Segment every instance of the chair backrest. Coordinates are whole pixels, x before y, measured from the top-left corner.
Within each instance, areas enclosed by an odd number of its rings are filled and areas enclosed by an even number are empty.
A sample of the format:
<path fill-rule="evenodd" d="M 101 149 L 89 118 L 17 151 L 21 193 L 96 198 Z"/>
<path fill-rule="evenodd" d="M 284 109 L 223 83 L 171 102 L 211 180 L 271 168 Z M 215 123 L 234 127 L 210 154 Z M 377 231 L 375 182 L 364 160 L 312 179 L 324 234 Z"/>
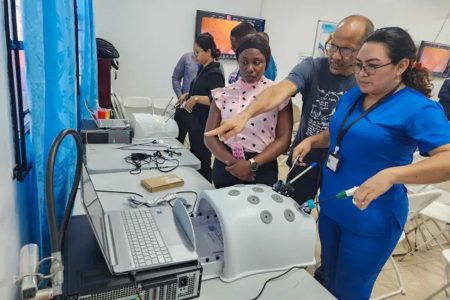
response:
<path fill-rule="evenodd" d="M 420 192 L 412 194 L 408 194 L 409 202 L 409 212 L 408 219 L 414 218 L 419 212 L 425 208 L 442 195 L 442 191 L 435 189 L 436 190 L 431 190 L 423 192 Z"/>

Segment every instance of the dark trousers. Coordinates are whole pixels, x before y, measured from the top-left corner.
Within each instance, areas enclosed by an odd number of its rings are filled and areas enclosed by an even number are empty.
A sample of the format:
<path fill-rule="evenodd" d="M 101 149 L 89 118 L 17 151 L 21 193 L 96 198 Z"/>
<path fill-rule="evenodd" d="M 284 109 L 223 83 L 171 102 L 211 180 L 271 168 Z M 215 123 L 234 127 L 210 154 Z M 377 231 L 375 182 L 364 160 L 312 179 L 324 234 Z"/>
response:
<path fill-rule="evenodd" d="M 265 184 L 271 186 L 277 181 L 278 177 L 278 166 L 276 160 L 263 165 L 255 172 L 255 182 L 248 182 L 242 181 L 231 174 L 225 169 L 226 165 L 217 159 L 215 159 L 212 172 L 213 181 L 216 188 L 228 187 L 237 184 Z M 250 153 L 246 152 L 245 155 L 246 159 L 249 159 L 257 155 L 257 153 Z"/>
<path fill-rule="evenodd" d="M 189 125 L 190 121 L 191 118 L 192 120 L 192 116 L 183 109 L 177 109 L 175 113 L 174 119 L 176 122 L 178 126 L 179 131 L 177 139 L 180 143 L 184 144 L 185 139 L 188 132 Z"/>
<path fill-rule="evenodd" d="M 190 150 L 201 162 L 201 167 L 198 171 L 202 176 L 210 182 L 212 182 L 211 156 L 211 152 L 205 145 L 204 141 L 204 137 L 205 127 L 200 127 L 194 128 L 189 131 Z"/>
<path fill-rule="evenodd" d="M 319 173 L 309 174 L 307 173 L 292 183 L 293 188 L 295 189 L 293 195 L 290 196 L 299 204 L 302 204 L 308 200 L 316 197 L 318 189 L 320 186 L 320 171 Z M 300 167 L 296 165 L 289 174 L 287 180 L 288 182 L 302 172 L 305 168 Z M 320 168 L 319 166 L 315 168 Z"/>
<path fill-rule="evenodd" d="M 183 144 L 187 134 L 189 134 L 190 150 L 201 162 L 201 166 L 200 170 L 198 170 L 201 175 L 210 182 L 212 181 L 211 166 L 211 153 L 204 143 L 204 134 L 206 122 L 206 119 L 204 115 L 198 115 L 194 113 L 189 113 L 183 109 L 178 109 L 175 114 L 175 120 L 177 123 L 179 130 L 178 140 Z"/>

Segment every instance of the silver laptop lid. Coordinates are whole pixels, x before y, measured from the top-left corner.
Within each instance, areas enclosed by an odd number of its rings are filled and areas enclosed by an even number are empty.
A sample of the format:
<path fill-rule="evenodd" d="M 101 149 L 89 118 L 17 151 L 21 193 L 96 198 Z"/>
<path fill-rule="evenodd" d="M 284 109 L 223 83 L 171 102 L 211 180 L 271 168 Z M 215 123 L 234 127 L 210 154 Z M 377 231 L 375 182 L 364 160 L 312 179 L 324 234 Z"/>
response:
<path fill-rule="evenodd" d="M 82 182 L 81 187 L 81 200 L 87 216 L 95 235 L 102 252 L 106 260 L 110 263 L 109 253 L 107 249 L 107 241 L 105 223 L 104 216 L 105 216 L 103 208 L 96 192 L 93 184 L 84 164 L 83 163 L 81 178 Z"/>
<path fill-rule="evenodd" d="M 97 119 L 96 115 L 95 113 L 89 105 L 86 99 L 84 101 L 85 106 L 87 110 L 91 116 L 91 117 L 95 122 Z"/>

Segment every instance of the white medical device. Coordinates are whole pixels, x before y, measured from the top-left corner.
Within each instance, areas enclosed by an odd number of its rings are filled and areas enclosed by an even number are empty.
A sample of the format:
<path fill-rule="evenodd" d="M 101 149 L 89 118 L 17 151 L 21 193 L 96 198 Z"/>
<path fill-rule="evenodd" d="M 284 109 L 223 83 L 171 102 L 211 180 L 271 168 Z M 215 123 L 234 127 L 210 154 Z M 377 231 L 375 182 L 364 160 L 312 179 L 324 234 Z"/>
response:
<path fill-rule="evenodd" d="M 219 277 L 227 283 L 249 275 L 265 272 L 286 270 L 294 266 L 307 266 L 315 264 L 314 254 L 316 230 L 313 217 L 303 212 L 301 208 L 293 199 L 280 195 L 265 185 L 236 185 L 231 187 L 205 191 L 200 194 L 197 209 L 193 219 L 193 223 L 196 239 L 197 249 L 203 268 L 203 279 L 209 279 Z"/>

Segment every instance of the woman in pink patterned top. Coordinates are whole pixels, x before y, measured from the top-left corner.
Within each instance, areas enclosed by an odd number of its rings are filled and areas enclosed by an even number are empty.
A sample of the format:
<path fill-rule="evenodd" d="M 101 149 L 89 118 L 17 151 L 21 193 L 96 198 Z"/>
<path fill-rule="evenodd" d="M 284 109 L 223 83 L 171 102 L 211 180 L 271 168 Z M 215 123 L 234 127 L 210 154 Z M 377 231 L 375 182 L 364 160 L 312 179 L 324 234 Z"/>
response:
<path fill-rule="evenodd" d="M 273 110 L 250 119 L 244 130 L 233 138 L 224 143 L 215 136 L 205 137 L 205 143 L 215 157 L 212 176 L 214 184 L 217 188 L 224 187 L 240 183 L 260 183 L 271 185 L 278 179 L 278 172 L 277 157 L 288 149 L 290 143 L 292 130 L 292 107 L 289 99 L 285 100 L 281 105 Z M 241 77 L 238 81 L 226 87 L 213 90 L 210 110 L 206 127 L 206 132 L 219 126 L 221 122 L 234 116 L 244 110 L 261 92 L 274 83 L 263 75 L 270 57 L 270 48 L 267 40 L 259 34 L 251 34 L 242 39 L 236 51 Z"/>

